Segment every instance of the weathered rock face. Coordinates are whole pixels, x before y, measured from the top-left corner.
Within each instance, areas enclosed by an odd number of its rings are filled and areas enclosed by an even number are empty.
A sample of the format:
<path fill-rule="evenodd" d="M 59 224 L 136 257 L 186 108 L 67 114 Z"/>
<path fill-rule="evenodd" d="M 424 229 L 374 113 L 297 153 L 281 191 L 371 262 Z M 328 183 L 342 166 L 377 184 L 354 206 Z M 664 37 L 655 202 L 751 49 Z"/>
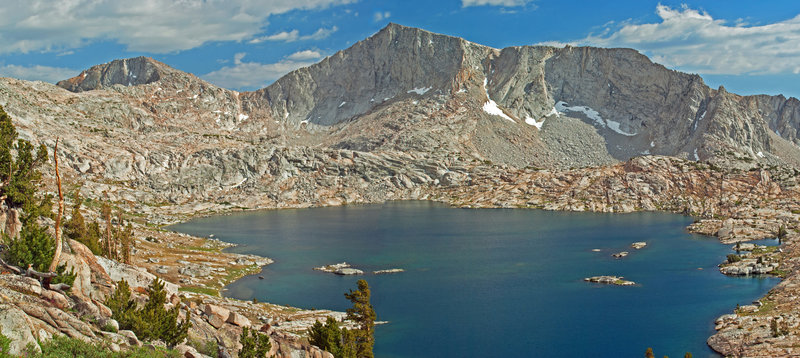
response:
<path fill-rule="evenodd" d="M 29 318 L 23 311 L 16 307 L 11 305 L 2 304 L 0 307 L 0 333 L 12 340 L 9 347 L 10 351 L 6 352 L 14 356 L 19 356 L 23 355 L 26 346 L 31 344 L 37 347 L 36 338 L 31 331 L 30 327 L 32 326 Z"/>
<path fill-rule="evenodd" d="M 147 288 L 157 277 L 141 268 L 112 260 L 98 256 L 96 258 L 98 263 L 113 281 L 126 280 L 132 289 L 140 288 L 143 289 Z M 178 293 L 178 286 L 173 283 L 164 281 L 164 288 L 169 296 Z"/>
<path fill-rule="evenodd" d="M 515 47 L 497 50 L 452 37 L 392 24 L 373 36 L 310 67 L 289 74 L 263 90 L 243 93 L 222 89 L 148 58 L 127 59 L 95 67 L 60 85 L 80 95 L 44 83 L 0 79 L 0 104 L 10 113 L 23 137 L 52 148 L 58 135 L 66 180 L 84 183 L 81 194 L 90 198 L 104 197 L 158 221 L 158 214 L 193 213 L 199 210 L 224 210 L 233 206 L 260 207 L 319 205 L 429 197 L 432 191 L 469 184 L 471 171 L 482 164 L 526 168 L 564 168 L 606 165 L 644 154 L 671 155 L 749 169 L 759 162 L 800 164 L 798 147 L 793 144 L 800 121 L 798 100 L 766 96 L 743 97 L 706 87 L 699 77 L 669 70 L 628 49 Z M 493 102 L 505 118 L 487 113 L 483 108 Z"/>
<path fill-rule="evenodd" d="M 167 66 L 150 58 L 144 57 L 137 57 L 128 59 L 115 60 L 109 63 L 98 65 L 84 71 L 77 76 L 57 83 L 58 86 L 74 92 L 80 92 L 118 85 L 128 86 L 152 83 L 160 80 L 165 73 L 174 71 Z"/>
<path fill-rule="evenodd" d="M 246 109 L 297 125 L 304 121 L 314 124 L 329 126 L 365 113 L 397 96 L 406 96 L 411 93 L 421 94 L 430 93 L 449 93 L 453 86 L 453 75 L 459 72 L 469 61 L 480 56 L 473 56 L 470 52 L 475 51 L 484 56 L 490 49 L 472 44 L 462 39 L 431 33 L 423 30 L 408 28 L 392 24 L 371 37 L 325 59 L 318 64 L 292 72 L 264 89 L 243 95 Z"/>

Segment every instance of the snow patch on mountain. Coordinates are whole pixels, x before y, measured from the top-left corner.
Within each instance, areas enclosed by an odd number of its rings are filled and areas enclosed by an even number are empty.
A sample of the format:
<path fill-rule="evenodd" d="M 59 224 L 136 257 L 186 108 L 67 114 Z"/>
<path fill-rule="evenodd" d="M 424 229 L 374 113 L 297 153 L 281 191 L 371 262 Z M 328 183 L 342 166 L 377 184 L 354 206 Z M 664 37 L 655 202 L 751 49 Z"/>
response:
<path fill-rule="evenodd" d="M 545 120 L 544 118 L 539 122 L 529 116 L 526 116 L 525 121 L 525 123 L 531 125 L 535 127 L 539 130 L 541 130 Z"/>
<path fill-rule="evenodd" d="M 627 136 L 634 136 L 638 133 L 629 133 L 621 129 L 621 123 L 611 120 L 603 119 L 597 111 L 587 106 L 568 106 L 566 102 L 560 101 L 555 104 L 555 110 L 561 113 L 572 112 L 579 112 L 584 114 L 588 118 L 594 121 L 599 127 L 608 128 L 619 134 Z"/>
<path fill-rule="evenodd" d="M 407 93 L 415 93 L 419 95 L 423 95 L 433 88 L 431 87 L 418 87 L 420 88 L 415 88 L 407 91 Z"/>
<path fill-rule="evenodd" d="M 517 123 L 512 118 L 505 114 L 489 96 L 487 87 L 488 79 L 484 79 L 483 85 L 486 95 L 488 101 L 483 105 L 482 109 L 488 114 L 493 115 L 499 116 L 508 120 L 512 122 Z"/>

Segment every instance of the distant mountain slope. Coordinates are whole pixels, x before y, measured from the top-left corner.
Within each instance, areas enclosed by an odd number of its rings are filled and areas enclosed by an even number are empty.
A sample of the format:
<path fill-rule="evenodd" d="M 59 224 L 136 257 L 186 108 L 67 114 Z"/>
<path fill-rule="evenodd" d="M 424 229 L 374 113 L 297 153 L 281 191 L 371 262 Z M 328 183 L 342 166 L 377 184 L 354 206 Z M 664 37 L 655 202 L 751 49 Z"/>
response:
<path fill-rule="evenodd" d="M 241 93 L 224 89 L 148 58 L 118 60 L 86 70 L 80 75 L 55 85 L 0 78 L 0 104 L 11 114 L 24 137 L 53 146 L 55 137 L 61 137 L 65 173 L 84 185 L 88 197 L 102 195 L 152 209 L 201 202 L 251 207 L 295 202 L 307 205 L 400 198 L 425 198 L 435 187 L 470 184 L 471 170 L 498 168 L 538 168 L 555 169 L 606 165 L 648 154 L 673 156 L 746 170 L 760 164 L 800 166 L 797 134 L 800 127 L 800 101 L 779 96 L 741 96 L 708 88 L 699 76 L 669 70 L 631 49 L 525 46 L 499 50 L 423 30 L 391 24 L 374 35 L 311 66 L 294 71 L 262 90 Z M 193 212 L 192 205 L 180 209 Z"/>
<path fill-rule="evenodd" d="M 256 117 L 285 122 L 293 127 L 303 124 L 333 126 L 394 104 L 406 113 L 415 110 L 403 100 L 410 97 L 430 98 L 441 104 L 453 100 L 470 102 L 468 113 L 475 119 L 487 116 L 483 108 L 488 95 L 511 121 L 491 125 L 493 133 L 510 130 L 525 134 L 525 123 L 540 125 L 543 130 L 536 137 L 545 142 L 548 155 L 561 165 L 590 165 L 649 154 L 673 155 L 691 159 L 743 157 L 758 161 L 800 163 L 797 132 L 800 107 L 797 100 L 766 96 L 740 96 L 708 88 L 700 77 L 667 69 L 633 50 L 580 47 L 557 48 L 536 46 L 513 47 L 497 50 L 460 39 L 391 23 L 375 35 L 314 65 L 290 73 L 264 89 L 242 95 L 243 107 Z M 480 148 L 479 152 L 495 161 L 526 166 L 523 160 L 490 154 L 492 148 Z M 552 119 L 563 116 L 579 118 L 594 128 Z M 507 148 L 511 153 L 524 148 L 518 145 Z M 476 131 L 473 136 L 498 136 Z M 532 165 L 554 164 L 545 161 L 526 163 Z M 576 137 L 574 143 L 565 142 L 570 134 Z M 500 135 L 501 141 L 512 140 L 509 135 Z M 508 146 L 491 140 L 493 146 Z M 596 160 L 583 160 L 594 155 Z M 360 144 L 360 148 L 376 148 Z M 591 153 L 599 148 L 603 153 Z"/>

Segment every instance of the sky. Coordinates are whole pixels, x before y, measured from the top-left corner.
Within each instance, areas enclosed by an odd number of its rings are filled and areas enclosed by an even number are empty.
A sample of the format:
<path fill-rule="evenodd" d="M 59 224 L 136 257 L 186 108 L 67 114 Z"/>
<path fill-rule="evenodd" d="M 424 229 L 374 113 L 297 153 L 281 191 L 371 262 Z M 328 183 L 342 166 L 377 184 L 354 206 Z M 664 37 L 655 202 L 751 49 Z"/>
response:
<path fill-rule="evenodd" d="M 582 0 L 254 0 L 3 0 L 0 8 L 0 76 L 54 82 L 77 75 L 84 69 L 119 58 L 148 56 L 225 88 L 243 90 L 262 88 L 294 69 L 312 64 L 373 34 L 391 22 L 464 38 L 473 42 L 497 48 L 526 45 L 632 47 L 670 69 L 699 74 L 712 89 L 724 85 L 728 91 L 741 94 L 781 94 L 800 98 L 800 0 L 745 1 L 737 0 L 714 1 Z"/>

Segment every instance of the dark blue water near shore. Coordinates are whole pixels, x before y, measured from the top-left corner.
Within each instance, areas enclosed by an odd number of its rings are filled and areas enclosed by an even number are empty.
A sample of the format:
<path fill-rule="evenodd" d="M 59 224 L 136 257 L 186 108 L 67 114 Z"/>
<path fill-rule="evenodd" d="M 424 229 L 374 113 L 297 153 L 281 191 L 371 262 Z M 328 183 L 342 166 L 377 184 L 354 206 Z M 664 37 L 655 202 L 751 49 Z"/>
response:
<path fill-rule="evenodd" d="M 713 319 L 761 296 L 779 281 L 773 278 L 734 278 L 722 276 L 715 267 L 732 250 L 715 239 L 684 232 L 692 218 L 662 213 L 604 214 L 505 209 L 459 210 L 430 202 L 393 202 L 388 204 L 258 212 L 197 219 L 171 229 L 197 235 L 210 235 L 242 245 L 232 250 L 272 257 L 276 262 L 263 270 L 264 281 L 250 275 L 228 286 L 227 296 L 303 307 L 343 310 L 350 305 L 342 295 L 361 277 L 370 283 L 379 320 L 391 321 L 376 330 L 376 357 L 642 357 L 647 347 L 653 347 L 657 356 L 681 357 L 688 350 L 696 357 L 715 356 L 704 342 L 713 332 Z M 366 271 L 404 267 L 406 273 L 344 277 L 313 271 L 311 267 L 346 261 Z M 606 274 L 623 276 L 640 284 L 634 287 L 614 287 L 582 282 L 583 277 Z M 628 247 L 634 241 L 647 241 L 647 247 L 637 251 Z M 630 250 L 628 258 L 613 260 L 611 253 Z"/>

